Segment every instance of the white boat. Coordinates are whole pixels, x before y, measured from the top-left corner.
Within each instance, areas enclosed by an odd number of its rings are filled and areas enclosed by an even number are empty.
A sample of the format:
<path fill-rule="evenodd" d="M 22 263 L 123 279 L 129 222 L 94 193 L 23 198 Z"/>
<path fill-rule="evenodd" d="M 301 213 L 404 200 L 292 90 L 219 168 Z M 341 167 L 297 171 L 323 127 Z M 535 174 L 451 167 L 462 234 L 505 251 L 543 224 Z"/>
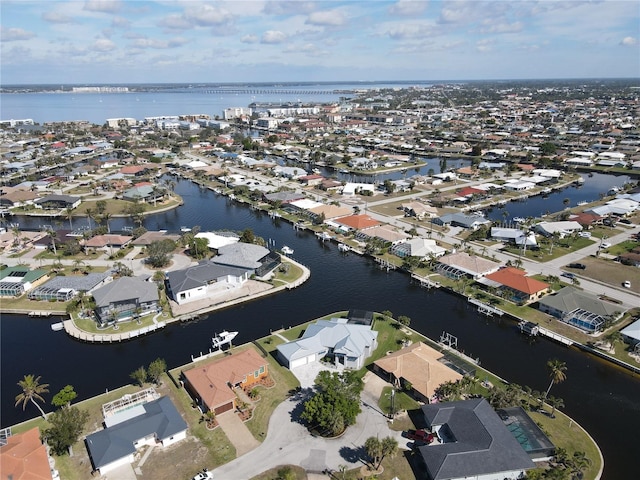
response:
<path fill-rule="evenodd" d="M 552 189 L 547 187 L 547 188 L 542 189 L 541 192 L 543 195 L 547 195 L 551 193 L 552 191 Z"/>
<path fill-rule="evenodd" d="M 191 228 L 184 226 L 180 228 L 180 231 L 184 233 L 191 232 Z"/>
<path fill-rule="evenodd" d="M 51 325 L 51 329 L 54 331 L 59 331 L 63 329 L 64 327 L 64 326 L 63 322 L 59 322 Z"/>
<path fill-rule="evenodd" d="M 283 246 L 281 249 L 282 253 L 286 255 L 290 255 L 294 253 L 294 250 L 291 248 L 287 246 Z"/>
<path fill-rule="evenodd" d="M 513 220 L 514 222 L 519 223 L 525 222 L 525 218 L 521 217 L 514 217 Z"/>
<path fill-rule="evenodd" d="M 332 236 L 326 232 L 317 232 L 316 235 L 319 239 L 323 241 L 330 240 L 332 239 Z"/>
<path fill-rule="evenodd" d="M 313 168 L 312 171 L 313 174 L 319 175 L 321 174 L 321 170 L 317 168 Z"/>
<path fill-rule="evenodd" d="M 238 335 L 238 332 L 230 332 L 225 330 L 218 334 L 214 335 L 212 338 L 212 345 L 214 349 L 220 348 L 226 344 L 230 344 L 233 339 Z"/>
<path fill-rule="evenodd" d="M 339 172 L 342 173 L 346 174 L 351 173 L 350 170 L 346 169 L 340 169 Z"/>
<path fill-rule="evenodd" d="M 579 206 L 583 206 L 588 204 L 589 202 L 585 200 L 577 202 L 578 207 Z"/>
<path fill-rule="evenodd" d="M 338 246 L 338 250 L 341 252 L 348 252 L 350 251 L 350 247 L 348 245 L 341 243 L 339 243 Z"/>

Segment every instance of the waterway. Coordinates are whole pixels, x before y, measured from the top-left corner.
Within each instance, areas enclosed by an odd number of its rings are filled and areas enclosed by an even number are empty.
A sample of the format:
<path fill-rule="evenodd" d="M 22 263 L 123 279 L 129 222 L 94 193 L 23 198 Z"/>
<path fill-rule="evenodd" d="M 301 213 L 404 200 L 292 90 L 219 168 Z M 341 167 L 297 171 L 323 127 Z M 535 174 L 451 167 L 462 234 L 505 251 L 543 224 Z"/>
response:
<path fill-rule="evenodd" d="M 605 479 L 627 478 L 637 467 L 637 434 L 640 430 L 640 378 L 581 352 L 544 340 L 532 340 L 520 334 L 512 321 L 487 318 L 477 313 L 460 297 L 441 291 L 428 291 L 411 284 L 408 277 L 402 273 L 381 271 L 370 261 L 351 253 L 339 253 L 335 244 L 321 242 L 309 233 L 295 231 L 289 223 L 271 218 L 183 180 L 177 180 L 176 190 L 186 202 L 178 209 L 148 217 L 145 221 L 145 228 L 177 231 L 182 226 L 200 225 L 202 230 L 251 228 L 278 248 L 287 245 L 294 249 L 293 257 L 311 268 L 311 279 L 299 288 L 215 313 L 194 322 L 169 326 L 162 331 L 132 342 L 110 345 L 89 345 L 72 340 L 62 332 L 52 332 L 49 325 L 55 320 L 3 315 L 0 322 L 1 398 L 1 425 L 7 426 L 36 415 L 35 409 L 28 404 L 26 412 L 14 407 L 14 398 L 19 392 L 16 382 L 26 373 L 41 375 L 42 381 L 50 384 L 51 395 L 67 384 L 73 385 L 82 399 L 128 383 L 130 372 L 158 357 L 163 357 L 171 368 L 188 363 L 191 356 L 207 350 L 213 334 L 224 329 L 240 331 L 234 343 L 239 344 L 267 335 L 273 329 L 286 328 L 334 311 L 356 308 L 377 311 L 390 310 L 396 315 L 410 316 L 412 328 L 436 340 L 445 331 L 457 337 L 460 350 L 479 360 L 483 366 L 510 381 L 543 391 L 549 383 L 545 363 L 556 357 L 567 364 L 567 381 L 553 387 L 551 394 L 564 399 L 566 411 L 586 428 L 600 445 L 605 456 Z M 126 219 L 113 219 L 112 228 L 119 229 L 128 224 Z"/>

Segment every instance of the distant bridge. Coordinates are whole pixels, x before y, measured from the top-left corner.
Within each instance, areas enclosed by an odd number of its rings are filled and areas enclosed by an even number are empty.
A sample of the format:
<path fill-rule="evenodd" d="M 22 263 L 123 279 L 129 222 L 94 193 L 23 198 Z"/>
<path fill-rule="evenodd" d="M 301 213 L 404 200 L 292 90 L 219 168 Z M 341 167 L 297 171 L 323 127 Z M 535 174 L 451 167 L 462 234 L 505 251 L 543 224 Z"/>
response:
<path fill-rule="evenodd" d="M 238 94 L 261 95 L 297 95 L 301 96 L 306 95 L 324 95 L 347 94 L 353 94 L 353 91 L 321 90 L 290 90 L 268 89 L 205 89 L 207 90 L 200 91 L 194 90 L 193 92 L 218 95 L 227 94 Z"/>

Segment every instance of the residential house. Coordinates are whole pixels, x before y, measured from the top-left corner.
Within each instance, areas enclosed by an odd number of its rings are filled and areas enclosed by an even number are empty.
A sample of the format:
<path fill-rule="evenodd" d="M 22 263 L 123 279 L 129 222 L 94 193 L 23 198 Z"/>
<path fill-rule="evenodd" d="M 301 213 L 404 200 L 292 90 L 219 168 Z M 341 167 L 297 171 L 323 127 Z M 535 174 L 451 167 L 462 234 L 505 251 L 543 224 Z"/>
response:
<path fill-rule="evenodd" d="M 309 325 L 300 339 L 277 346 L 277 356 L 280 362 L 289 369 L 319 361 L 326 357 L 335 363 L 350 368 L 358 369 L 364 366 L 365 361 L 373 352 L 377 346 L 377 338 L 378 332 L 372 330 L 370 325 L 354 324 L 348 323 L 348 319 L 342 318 L 334 318 L 330 320 L 319 320 L 313 324 Z"/>
<path fill-rule="evenodd" d="M 445 382 L 455 382 L 463 376 L 444 361 L 446 356 L 422 342 L 418 342 L 390 354 L 374 362 L 374 371 L 401 390 L 408 386 L 417 398 L 428 403 L 434 395 L 437 388 Z"/>
<path fill-rule="evenodd" d="M 112 234 L 105 234 L 103 235 L 97 235 L 81 242 L 84 248 L 92 250 L 103 250 L 111 255 L 114 249 L 118 250 L 123 248 L 130 244 L 133 238 L 132 236 Z"/>
<path fill-rule="evenodd" d="M 110 322 L 116 323 L 160 310 L 158 289 L 155 283 L 146 281 L 136 277 L 121 277 L 93 291 L 92 295 L 95 301 L 95 312 L 99 324 L 104 325 Z"/>
<path fill-rule="evenodd" d="M 539 299 L 550 291 L 550 285 L 546 283 L 528 276 L 524 270 L 512 267 L 504 267 L 496 272 L 488 274 L 478 280 L 478 282 L 488 287 L 497 289 L 504 298 L 518 304 L 525 304 L 535 301 Z"/>
<path fill-rule="evenodd" d="M 604 326 L 607 319 L 617 319 L 623 312 L 621 305 L 608 302 L 582 290 L 567 286 L 562 289 L 553 295 L 546 296 L 539 301 L 539 310 L 551 315 L 568 324 L 576 327 L 589 333 L 594 333 L 601 330 Z"/>
<path fill-rule="evenodd" d="M 56 480 L 60 478 L 58 472 L 51 465 L 46 446 L 42 443 L 40 429 L 36 427 L 28 430 L 22 433 L 12 434 L 5 439 L 0 445 L 0 478 L 10 480 Z"/>
<path fill-rule="evenodd" d="M 435 240 L 422 238 L 418 237 L 419 238 L 412 238 L 393 246 L 389 251 L 402 259 L 410 256 L 419 258 L 423 261 L 432 257 L 440 257 L 446 253 L 446 249 L 438 245 Z"/>
<path fill-rule="evenodd" d="M 38 199 L 38 195 L 36 192 L 29 190 L 14 190 L 1 195 L 0 196 L 0 207 L 6 207 L 10 208 L 33 204 L 36 199 Z"/>
<path fill-rule="evenodd" d="M 396 245 L 410 238 L 410 235 L 399 229 L 390 225 L 385 224 L 381 225 L 375 226 L 361 230 L 356 233 L 355 238 L 360 241 L 366 242 L 371 239 L 377 239 L 387 244 Z"/>
<path fill-rule="evenodd" d="M 81 202 L 81 198 L 67 195 L 62 195 L 52 194 L 39 199 L 34 200 L 33 202 L 36 206 L 36 208 L 40 208 L 45 210 L 74 209 L 78 207 Z"/>
<path fill-rule="evenodd" d="M 339 229 L 345 231 L 357 231 L 373 227 L 380 225 L 380 222 L 365 214 L 359 214 L 357 215 L 353 215 L 342 217 L 333 220 L 328 224 L 335 225 Z"/>
<path fill-rule="evenodd" d="M 126 190 L 122 195 L 122 199 L 133 202 L 138 201 L 146 203 L 151 203 L 163 200 L 167 192 L 165 188 L 149 184 L 139 184 Z"/>
<path fill-rule="evenodd" d="M 112 280 L 111 272 L 102 272 L 100 273 L 91 273 L 85 274 L 56 276 L 31 290 L 28 294 L 29 299 L 41 301 L 69 301 L 79 292 L 88 293 Z"/>
<path fill-rule="evenodd" d="M 353 210 L 348 207 L 344 207 L 337 205 L 330 204 L 328 205 L 323 204 L 310 209 L 309 208 L 309 213 L 316 217 L 324 216 L 325 221 L 337 218 L 338 217 L 344 217 L 352 214 Z"/>
<path fill-rule="evenodd" d="M 248 280 L 252 270 L 247 268 L 219 265 L 210 260 L 186 268 L 168 272 L 166 276 L 167 295 L 180 305 L 204 298 L 210 298 L 226 292 L 230 289 L 240 287 Z"/>
<path fill-rule="evenodd" d="M 565 221 L 549 222 L 543 221 L 534 226 L 535 231 L 547 237 L 550 237 L 556 234 L 562 238 L 565 236 L 581 231 L 583 228 L 579 222 L 575 221 Z"/>
<path fill-rule="evenodd" d="M 492 227 L 490 233 L 491 238 L 498 241 L 509 243 L 525 247 L 530 247 L 534 248 L 537 247 L 537 241 L 534 232 L 526 232 L 521 229 L 517 228 Z"/>
<path fill-rule="evenodd" d="M 416 201 L 412 201 L 407 203 L 403 203 L 401 206 L 406 216 L 412 216 L 419 220 L 426 218 L 434 218 L 438 216 L 438 211 L 435 207 Z"/>
<path fill-rule="evenodd" d="M 19 265 L 8 267 L 0 271 L 0 296 L 11 296 L 18 297 L 45 282 L 49 279 L 49 271 L 36 269 L 32 270 L 27 266 Z"/>
<path fill-rule="evenodd" d="M 432 220 L 432 222 L 441 225 L 447 225 L 458 226 L 469 229 L 474 230 L 478 229 L 481 225 L 490 225 L 492 221 L 480 215 L 457 213 L 453 213 L 451 214 L 447 214 Z"/>
<path fill-rule="evenodd" d="M 109 418 L 108 427 L 104 429 L 89 435 L 85 438 L 85 444 L 94 470 L 103 475 L 119 467 L 133 462 L 137 451 L 144 446 L 166 447 L 186 438 L 187 425 L 169 398 L 165 396 L 120 412 Z"/>
<path fill-rule="evenodd" d="M 526 471 L 536 467 L 523 448 L 489 404 L 486 399 L 471 399 L 459 401 L 424 405 L 421 410 L 427 428 L 437 436 L 437 442 L 418 448 L 419 459 L 424 463 L 429 480 L 455 480 L 469 478 L 488 480 L 518 479 L 524 477 Z"/>
<path fill-rule="evenodd" d="M 181 371 L 181 379 L 187 392 L 193 397 L 199 406 L 204 412 L 209 411 L 219 414 L 236 409 L 237 403 L 237 396 L 234 390 L 240 388 L 250 387 L 268 376 L 268 361 L 251 348 L 241 352 L 199 364 L 193 368 Z"/>
<path fill-rule="evenodd" d="M 465 252 L 456 252 L 439 258 L 436 268 L 439 273 L 450 278 L 457 279 L 468 277 L 475 279 L 497 271 L 500 267 L 500 263 L 491 261 L 475 255 L 471 255 Z"/>
<path fill-rule="evenodd" d="M 276 202 L 279 202 L 283 204 L 289 203 L 295 201 L 301 200 L 306 198 L 306 195 L 304 193 L 300 193 L 288 191 L 281 191 L 279 192 L 267 193 L 263 195 L 264 200 L 272 204 Z"/>
<path fill-rule="evenodd" d="M 219 265 L 246 269 L 250 271 L 249 275 L 254 274 L 258 277 L 265 277 L 275 269 L 281 262 L 281 258 L 279 254 L 259 245 L 240 242 L 223 246 L 218 249 L 218 255 L 209 260 L 212 262 Z"/>

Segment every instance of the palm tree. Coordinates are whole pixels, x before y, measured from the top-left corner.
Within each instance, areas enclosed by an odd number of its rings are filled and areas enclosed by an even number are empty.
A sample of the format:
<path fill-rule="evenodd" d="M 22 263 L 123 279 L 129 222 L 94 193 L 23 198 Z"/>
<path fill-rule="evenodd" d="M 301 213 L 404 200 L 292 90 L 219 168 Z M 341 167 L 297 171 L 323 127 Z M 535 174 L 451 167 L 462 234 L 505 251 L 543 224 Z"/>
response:
<path fill-rule="evenodd" d="M 616 330 L 607 335 L 605 338 L 610 346 L 611 350 L 615 352 L 615 348 L 616 344 L 622 342 L 623 338 L 622 334 L 618 331 Z"/>
<path fill-rule="evenodd" d="M 556 384 L 560 383 L 567 379 L 565 373 L 567 369 L 565 362 L 563 362 L 557 359 L 552 359 L 547 362 L 547 367 L 549 371 L 549 375 L 551 380 L 549 386 L 546 390 L 543 401 L 547 398 L 552 386 Z"/>
<path fill-rule="evenodd" d="M 73 208 L 71 207 L 67 207 L 65 210 L 65 216 L 69 221 L 70 229 L 73 230 L 72 222 L 73 212 Z"/>
<path fill-rule="evenodd" d="M 102 215 L 102 219 L 105 223 L 107 228 L 107 232 L 110 233 L 110 229 L 109 220 L 112 216 L 112 214 L 107 212 L 106 212 Z"/>
<path fill-rule="evenodd" d="M 89 223 L 89 229 L 92 230 L 92 224 L 91 222 L 95 213 L 95 212 L 93 209 L 89 208 L 86 209 L 86 213 Z"/>
<path fill-rule="evenodd" d="M 548 397 L 547 402 L 552 408 L 552 410 L 550 416 L 551 418 L 555 418 L 555 412 L 556 408 L 562 408 L 565 406 L 562 398 L 551 396 Z"/>
<path fill-rule="evenodd" d="M 24 411 L 27 403 L 27 402 L 31 401 L 38 409 L 45 420 L 46 420 L 46 414 L 35 400 L 44 401 L 41 394 L 49 392 L 48 388 L 49 384 L 41 384 L 39 383 L 41 376 L 36 377 L 31 374 L 26 376 L 16 384 L 22 388 L 22 393 L 18 394 L 15 398 L 16 401 L 15 406 L 21 403 Z"/>

